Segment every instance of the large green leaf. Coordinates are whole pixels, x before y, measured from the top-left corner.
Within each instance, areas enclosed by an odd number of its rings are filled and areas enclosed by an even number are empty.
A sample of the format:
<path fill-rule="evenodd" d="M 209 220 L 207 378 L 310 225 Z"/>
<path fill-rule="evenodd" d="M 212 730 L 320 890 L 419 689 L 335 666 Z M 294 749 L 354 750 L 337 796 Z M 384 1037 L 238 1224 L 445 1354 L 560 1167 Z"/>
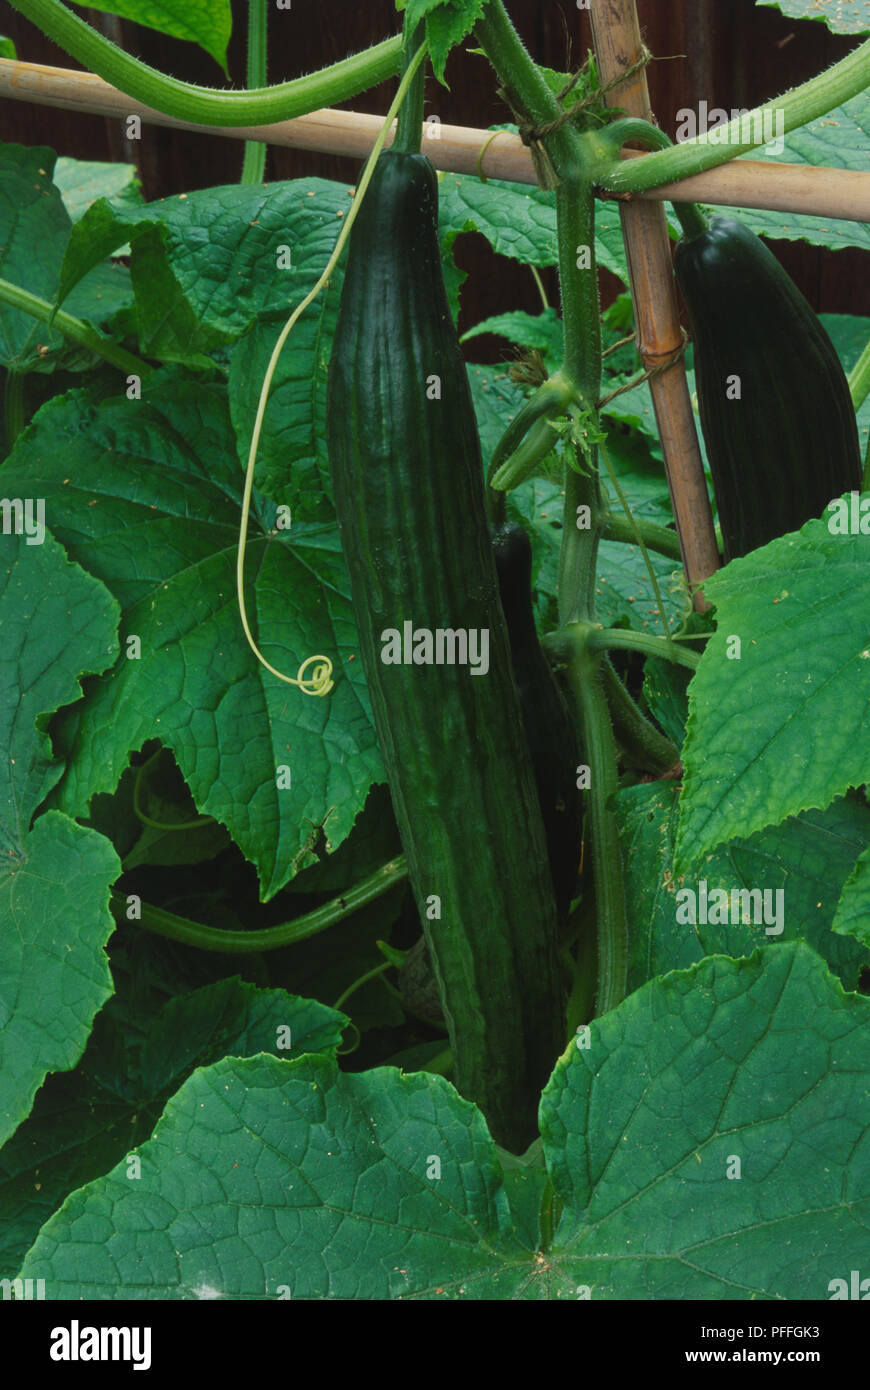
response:
<path fill-rule="evenodd" d="M 0 277 L 50 302 L 57 293 L 61 267 L 71 228 L 70 216 L 52 179 L 56 156 L 52 149 L 0 143 Z M 65 366 L 76 368 L 93 362 L 93 355 L 67 343 L 58 332 L 20 310 L 0 302 L 0 365 L 13 366 L 16 371 L 50 370 L 58 360 Z M 70 313 L 98 325 L 108 324 L 119 310 L 130 303 L 132 296 L 129 272 L 124 267 L 105 262 L 102 254 L 94 256 L 65 306 Z"/>
<path fill-rule="evenodd" d="M 858 857 L 853 870 L 844 886 L 834 919 L 833 930 L 848 936 L 853 935 L 867 947 L 870 947 L 870 846 Z"/>
<path fill-rule="evenodd" d="M 119 860 L 108 840 L 54 812 L 40 817 L 31 830 L 32 815 L 63 770 L 53 757 L 45 726 L 48 714 L 81 696 L 80 675 L 104 670 L 116 653 L 117 606 L 101 584 L 68 561 L 59 545 L 46 533 L 36 545 L 14 534 L 0 536 L 0 602 L 4 638 L 0 656 L 0 824 L 0 1143 L 11 1134 L 29 1111 L 35 1092 L 48 1072 L 73 1067 L 84 1048 L 94 1015 L 112 989 L 103 947 L 115 926 L 108 909 L 109 886 L 119 873 Z"/>
<path fill-rule="evenodd" d="M 827 1299 L 829 1282 L 864 1262 L 870 1234 L 870 1002 L 844 993 L 808 946 L 789 945 L 758 950 L 749 960 L 705 959 L 692 969 L 653 982 L 592 1025 L 588 1049 L 571 1048 L 559 1064 L 542 1101 L 542 1128 L 552 1181 L 567 1209 L 556 1238 L 559 1255 L 551 1276 L 557 1290 L 586 1285 L 593 1299 Z"/>
<path fill-rule="evenodd" d="M 425 19 L 426 23 L 426 33 L 433 72 L 440 82 L 445 82 L 445 66 L 450 50 L 470 33 L 483 11 L 483 0 L 397 0 L 396 8 L 401 11 L 407 8 L 406 23 L 412 28 Z"/>
<path fill-rule="evenodd" d="M 87 8 L 115 15 L 154 29 L 172 37 L 195 42 L 213 57 L 227 75 L 227 48 L 232 30 L 232 13 L 231 0 L 101 0 L 96 4 L 88 4 Z"/>
<path fill-rule="evenodd" d="M 542 267 L 555 265 L 558 258 L 556 232 L 555 194 L 537 187 L 500 180 L 482 180 L 473 176 L 448 173 L 440 178 L 439 223 L 440 235 L 449 247 L 460 233 L 477 232 L 484 236 L 496 252 L 524 264 Z M 618 208 L 616 204 L 603 203 L 596 210 L 595 248 L 598 264 L 627 284 L 628 278 Z"/>
<path fill-rule="evenodd" d="M 333 276 L 327 291 L 302 314 L 276 365 L 258 446 L 255 480 L 262 493 L 291 507 L 294 520 L 334 522 L 329 464 L 326 446 L 326 397 L 328 364 L 338 309 L 340 277 Z M 284 325 L 287 313 L 263 315 L 234 346 L 230 355 L 229 404 L 241 456 L 246 462 L 262 384 L 277 338 Z M 311 272 L 312 286 L 318 272 Z"/>
<path fill-rule="evenodd" d="M 34 1095 L 48 1072 L 66 1070 L 76 1065 L 85 1045 L 95 1015 L 111 991 L 111 979 L 103 947 L 116 926 L 108 909 L 109 887 L 120 873 L 120 864 L 109 842 L 96 832 L 79 826 L 56 811 L 40 816 L 20 855 L 4 861 L 0 873 L 0 1143 L 10 1136 L 30 1111 Z"/>
<path fill-rule="evenodd" d="M 141 1149 L 142 1180 L 132 1185 L 121 1168 L 71 1196 L 41 1233 L 25 1264 L 28 1277 L 52 1269 L 46 1288 L 55 1299 L 87 1287 L 88 1297 L 189 1298 L 279 1297 L 286 1288 L 293 1298 L 390 1298 L 445 1290 L 494 1297 L 512 1293 L 526 1272 L 522 1251 L 516 1248 L 516 1269 L 502 1273 L 504 1239 L 510 1248 L 509 1213 L 496 1154 L 481 1114 L 441 1078 L 424 1074 L 405 1076 L 391 1069 L 343 1075 L 330 1060 L 310 1058 L 295 1064 L 260 1056 L 249 1060 L 228 1059 L 191 1076 L 167 1107 L 151 1141 Z M 152 1216 L 145 1239 L 129 1239 L 150 1209 Z M 441 1178 L 427 1177 L 433 1157 L 441 1162 Z"/>
<path fill-rule="evenodd" d="M 563 332 L 561 319 L 554 308 L 549 307 L 539 314 L 534 315 L 518 310 L 492 316 L 482 321 L 462 335 L 461 342 L 464 343 L 484 334 L 489 334 L 506 339 L 520 347 L 537 350 L 544 356 L 551 371 L 557 370 L 563 355 Z"/>
<path fill-rule="evenodd" d="M 333 249 L 350 202 L 350 189 L 345 185 L 315 178 L 267 185 L 234 185 L 198 190 L 142 206 L 98 199 L 73 227 L 62 268 L 60 292 L 62 300 L 91 268 L 128 241 L 131 248 L 130 272 L 138 310 L 140 346 L 144 352 L 164 360 L 208 363 L 210 352 L 238 338 L 262 313 L 283 310 L 286 317 L 320 275 Z M 341 280 L 340 271 L 312 307 L 312 315 L 333 311 Z"/>
<path fill-rule="evenodd" d="M 142 206 L 143 200 L 135 164 L 117 162 L 80 160 L 61 156 L 54 166 L 53 181 L 60 192 L 65 207 L 73 223 L 81 219 L 90 206 L 101 198 Z"/>
<path fill-rule="evenodd" d="M 677 871 L 684 872 L 706 852 L 740 835 L 745 836 L 809 808 L 823 808 L 839 795 L 870 780 L 870 727 L 865 719 L 870 690 L 870 535 L 832 535 L 824 518 L 732 562 L 705 584 L 705 591 L 717 608 L 717 630 L 707 645 L 690 688 L 690 715 L 683 758 L 686 772 L 675 858 Z M 728 659 L 729 644 L 737 636 L 741 644 L 739 659 Z"/>
<path fill-rule="evenodd" d="M 867 130 L 870 119 L 870 95 L 865 91 L 833 111 L 783 136 L 784 148 L 775 153 L 761 147 L 740 158 L 867 172 L 868 168 Z M 826 218 L 805 214 L 774 212 L 762 209 L 725 209 L 729 214 L 737 217 L 758 234 L 773 239 L 802 240 L 836 250 L 851 246 L 870 250 L 870 231 L 866 223 L 839 218 Z M 844 0 L 834 0 L 844 15 Z M 818 10 L 817 0 L 807 0 L 814 10 Z M 860 0 L 866 19 L 867 0 Z M 790 3 L 803 4 L 805 0 L 789 0 Z M 845 0 L 849 4 L 858 0 Z"/>
<path fill-rule="evenodd" d="M 846 989 L 856 989 L 861 969 L 870 962 L 868 950 L 832 924 L 843 886 L 859 853 L 870 839 L 870 808 L 857 796 L 839 800 L 824 811 L 805 812 L 782 825 L 733 842 L 705 857 L 691 875 L 673 875 L 673 848 L 677 819 L 677 790 L 672 782 L 658 782 L 621 791 L 616 804 L 623 844 L 630 929 L 629 989 L 636 989 L 655 976 L 690 965 L 708 954 L 749 955 L 758 945 L 806 939 L 840 977 Z M 732 920 L 709 922 L 710 910 L 700 910 L 700 896 L 705 890 L 708 902 L 717 889 L 733 890 L 768 890 L 770 897 L 753 903 L 753 921 Z M 687 921 L 685 890 L 695 895 L 696 917 L 708 920 Z"/>
<path fill-rule="evenodd" d="M 0 1265 L 8 1275 L 36 1237 L 39 1228 L 72 1190 L 111 1170 L 134 1148 L 149 1138 L 168 1099 L 194 1068 L 209 1065 L 228 1054 L 247 1056 L 265 1052 L 288 1058 L 316 1052 L 334 1054 L 340 1042 L 344 1018 L 317 1002 L 295 998 L 280 990 L 263 991 L 232 977 L 176 997 L 146 1021 L 128 1018 L 130 1003 L 122 990 L 100 1014 L 81 1061 L 74 1071 L 49 1078 L 37 1097 L 33 1112 L 0 1153 L 0 1201 L 7 1218 L 0 1227 Z"/>
<path fill-rule="evenodd" d="M 790 18 L 823 21 L 834 33 L 857 34 L 870 31 L 870 0 L 755 0 L 758 4 L 776 7 Z"/>
<path fill-rule="evenodd" d="M 480 1113 L 440 1077 L 385 1069 L 344 1075 L 330 1059 L 229 1058 L 193 1074 L 169 1102 L 151 1140 L 141 1147 L 141 1179 L 130 1182 L 126 1164 L 75 1192 L 43 1227 L 20 1274 L 45 1280 L 49 1299 L 395 1299 L 616 1298 L 826 1298 L 828 1281 L 855 1266 L 866 1252 L 870 1219 L 870 1002 L 845 994 L 809 947 L 762 949 L 743 962 L 717 957 L 648 985 L 591 1026 L 586 1049 L 570 1044 L 542 1096 L 543 1153 L 564 1212 L 554 1240 L 542 1250 L 534 1216 L 541 1188 L 534 1169 L 507 1158 L 505 1173 Z"/>
<path fill-rule="evenodd" d="M 45 727 L 47 715 L 81 698 L 81 676 L 105 671 L 116 658 L 119 608 L 104 586 L 66 558 L 61 547 L 47 531 L 39 537 L 39 503 L 45 516 L 45 496 L 30 486 L 34 479 L 20 477 L 21 488 L 10 488 L 11 477 L 4 476 L 3 498 L 22 504 L 19 515 L 23 526 L 30 527 L 30 534 L 0 533 L 0 610 L 2 614 L 3 641 L 0 645 L 0 747 L 5 752 L 0 764 L 0 847 L 5 855 L 22 853 L 34 812 L 63 773 L 63 766 L 54 756 Z"/>
<path fill-rule="evenodd" d="M 847 315 L 822 314 L 820 319 L 829 334 L 847 373 L 851 371 L 857 362 L 870 338 L 870 318 Z M 858 412 L 859 444 L 861 455 L 865 457 L 870 437 L 870 394 L 868 394 Z"/>
<path fill-rule="evenodd" d="M 323 823 L 330 850 L 347 835 L 381 769 L 366 693 L 337 531 L 334 526 L 294 524 L 290 531 L 276 530 L 276 506 L 255 496 L 248 552 L 248 611 L 260 648 L 272 665 L 294 677 L 307 657 L 323 653 L 335 662 L 335 689 L 325 698 L 311 697 L 271 676 L 255 659 L 241 631 L 235 580 L 242 478 L 223 385 L 202 385 L 176 372 L 158 373 L 145 384 L 141 401 L 73 392 L 46 405 L 0 472 L 4 491 L 42 495 L 57 535 L 72 555 L 105 583 L 122 606 L 122 655 L 111 673 L 89 684 L 85 700 L 57 730 L 69 766 L 54 803 L 71 814 L 84 815 L 94 793 L 113 791 L 133 751 L 155 736 L 170 748 L 200 810 L 221 822 L 258 871 L 264 897 L 272 897 L 309 858 L 311 827 Z M 141 655 L 127 656 L 130 636 L 141 639 Z M 279 769 L 290 766 L 291 785 L 279 785 Z"/>

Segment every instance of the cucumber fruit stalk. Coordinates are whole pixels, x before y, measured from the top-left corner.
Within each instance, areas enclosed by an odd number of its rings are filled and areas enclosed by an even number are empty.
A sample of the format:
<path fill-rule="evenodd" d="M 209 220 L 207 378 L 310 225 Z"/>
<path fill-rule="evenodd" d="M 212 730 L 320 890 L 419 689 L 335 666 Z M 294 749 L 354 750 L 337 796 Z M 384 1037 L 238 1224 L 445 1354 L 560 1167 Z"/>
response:
<path fill-rule="evenodd" d="M 468 380 L 445 294 L 437 232 L 437 180 L 431 163 L 421 154 L 389 150 L 381 155 L 353 229 L 328 377 L 327 435 L 333 490 L 373 713 L 412 886 L 441 992 L 459 1091 L 481 1105 L 499 1144 L 521 1150 L 535 1137 L 538 1097 L 566 1040 L 557 948 L 558 920 L 535 781 L 523 725 L 485 514 L 483 468 Z"/>
<path fill-rule="evenodd" d="M 844 370 L 830 339 L 815 313 L 766 245 L 738 220 L 715 215 L 701 232 L 680 238 L 673 267 L 691 322 L 700 417 L 713 479 L 726 561 L 746 553 L 822 515 L 829 501 L 861 486 L 862 471 L 856 419 Z"/>

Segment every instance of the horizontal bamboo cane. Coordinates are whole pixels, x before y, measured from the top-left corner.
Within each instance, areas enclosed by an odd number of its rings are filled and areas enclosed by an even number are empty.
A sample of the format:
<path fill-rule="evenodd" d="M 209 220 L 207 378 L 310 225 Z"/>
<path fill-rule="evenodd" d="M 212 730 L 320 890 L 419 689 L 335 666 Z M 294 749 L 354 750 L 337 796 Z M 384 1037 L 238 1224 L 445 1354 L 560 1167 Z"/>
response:
<path fill-rule="evenodd" d="M 364 158 L 370 150 L 383 119 L 377 115 L 326 109 L 289 121 L 259 127 L 219 128 L 180 121 L 133 100 L 94 74 L 10 60 L 0 60 L 0 97 L 118 118 L 138 114 L 144 123 L 350 157 Z M 637 195 L 642 199 L 660 201 L 674 198 L 723 206 L 752 207 L 858 221 L 870 221 L 870 173 L 739 159 L 717 169 Z M 428 122 L 422 148 L 439 170 L 504 179 L 534 186 L 537 181 L 530 153 L 516 135 Z"/>

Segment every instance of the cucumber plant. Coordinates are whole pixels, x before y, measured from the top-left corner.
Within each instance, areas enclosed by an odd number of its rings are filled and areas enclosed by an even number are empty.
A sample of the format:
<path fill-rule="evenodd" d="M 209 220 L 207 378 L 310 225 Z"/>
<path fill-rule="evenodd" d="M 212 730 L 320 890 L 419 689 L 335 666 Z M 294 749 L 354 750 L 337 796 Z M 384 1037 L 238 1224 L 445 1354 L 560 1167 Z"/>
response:
<path fill-rule="evenodd" d="M 4 419 L 2 571 L 5 763 L 0 768 L 1 1276 L 45 1279 L 55 1298 L 482 1297 L 760 1299 L 848 1297 L 869 1198 L 870 757 L 866 620 L 870 525 L 859 456 L 870 392 L 870 322 L 816 317 L 752 226 L 679 202 L 675 278 L 689 314 L 692 356 L 663 366 L 693 372 L 726 563 L 696 595 L 678 566 L 679 460 L 696 442 L 650 424 L 626 295 L 602 317 L 596 263 L 601 248 L 628 285 L 598 194 L 629 195 L 717 167 L 761 140 L 671 140 L 616 108 L 594 60 L 561 77 L 533 61 L 500 0 L 407 0 L 403 34 L 301 80 L 265 85 L 266 5 L 250 5 L 248 91 L 198 87 L 153 71 L 55 0 L 15 0 L 14 7 L 99 76 L 173 117 L 223 127 L 285 120 L 398 79 L 394 101 L 355 190 L 319 179 L 263 184 L 263 151 L 248 144 L 238 185 L 149 203 L 128 189 L 83 211 L 50 150 L 0 146 Z M 444 277 L 453 236 L 473 219 L 500 250 L 499 228 L 521 220 L 541 264 L 557 264 L 561 309 L 491 321 L 531 354 L 514 374 L 465 362 Z M 449 48 L 469 40 L 534 152 L 541 190 L 474 182 L 475 204 L 421 152 L 426 72 L 443 81 Z M 786 127 L 864 128 L 870 42 L 777 101 Z M 165 0 L 174 26 L 201 22 Z M 595 13 L 598 39 L 621 7 Z M 621 161 L 628 140 L 654 151 Z"/>

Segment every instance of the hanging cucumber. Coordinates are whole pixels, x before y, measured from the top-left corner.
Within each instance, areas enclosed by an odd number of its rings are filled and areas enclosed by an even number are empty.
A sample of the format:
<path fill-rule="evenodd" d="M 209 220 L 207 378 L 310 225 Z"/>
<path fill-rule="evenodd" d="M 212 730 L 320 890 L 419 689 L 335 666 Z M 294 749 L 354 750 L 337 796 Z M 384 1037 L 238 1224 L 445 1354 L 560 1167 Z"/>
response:
<path fill-rule="evenodd" d="M 333 489 L 374 716 L 415 896 L 440 987 L 459 1091 L 481 1104 L 499 1143 L 525 1146 L 535 1135 L 538 1096 L 564 1043 L 564 1018 L 557 955 L 557 914 L 531 760 L 527 750 L 485 515 L 482 461 L 467 377 L 445 294 L 437 233 L 437 181 L 430 161 L 417 153 L 389 150 L 380 156 L 352 233 L 328 380 L 327 434 Z"/>
<path fill-rule="evenodd" d="M 546 838 L 549 861 L 560 919 L 565 920 L 576 888 L 581 848 L 581 795 L 577 787 L 577 769 L 580 759 L 575 727 L 537 636 L 531 599 L 532 550 L 528 535 L 521 525 L 505 524 L 491 531 L 502 606 L 505 615 L 526 738 L 530 751 Z"/>
<path fill-rule="evenodd" d="M 826 331 L 799 290 L 764 243 L 738 220 L 716 215 L 695 233 L 682 236 L 675 253 L 675 272 L 690 317 L 701 422 L 712 474 L 727 562 L 821 515 L 830 500 L 861 485 L 861 464 L 856 419 L 844 370 Z"/>

